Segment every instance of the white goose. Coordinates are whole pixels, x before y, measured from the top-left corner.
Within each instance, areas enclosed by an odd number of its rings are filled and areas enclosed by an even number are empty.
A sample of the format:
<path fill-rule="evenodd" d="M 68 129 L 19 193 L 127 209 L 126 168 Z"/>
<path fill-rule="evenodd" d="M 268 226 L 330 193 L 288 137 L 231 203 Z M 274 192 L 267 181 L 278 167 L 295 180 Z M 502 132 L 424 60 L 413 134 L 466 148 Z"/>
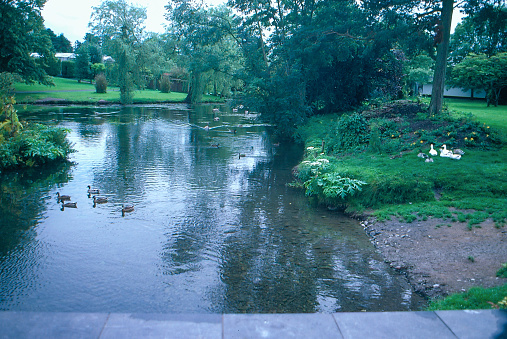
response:
<path fill-rule="evenodd" d="M 433 148 L 433 144 L 430 144 L 430 148 L 431 148 L 429 152 L 431 154 L 429 155 L 435 156 L 437 155 L 437 151 Z"/>
<path fill-rule="evenodd" d="M 449 157 L 453 154 L 452 151 L 448 150 L 447 149 L 445 144 L 443 144 L 440 152 L 440 156 L 443 157 Z"/>
<path fill-rule="evenodd" d="M 451 150 L 447 150 L 445 143 L 442 147 L 440 155 L 442 157 L 446 157 L 457 160 L 460 160 L 461 156 L 461 154 L 454 154 Z"/>

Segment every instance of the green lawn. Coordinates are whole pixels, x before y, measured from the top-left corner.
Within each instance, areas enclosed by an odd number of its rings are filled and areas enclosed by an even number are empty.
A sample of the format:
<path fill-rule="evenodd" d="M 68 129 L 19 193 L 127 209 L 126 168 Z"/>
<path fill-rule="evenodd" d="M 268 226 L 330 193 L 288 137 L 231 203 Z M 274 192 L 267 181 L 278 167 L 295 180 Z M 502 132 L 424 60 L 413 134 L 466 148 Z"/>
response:
<path fill-rule="evenodd" d="M 503 135 L 507 135 L 507 106 L 503 105 L 500 105 L 496 107 L 492 106 L 488 107 L 484 101 L 464 99 L 456 99 L 446 98 L 445 103 L 455 116 L 456 115 L 463 114 L 459 112 L 471 113 L 480 121 L 484 122 L 502 131 Z"/>
<path fill-rule="evenodd" d="M 62 78 L 56 77 L 52 77 L 53 81 L 55 84 L 55 86 L 47 86 L 39 84 L 27 84 L 20 82 L 15 84 L 15 88 L 17 92 L 22 92 L 26 91 L 33 92 L 59 91 L 64 90 L 84 90 L 95 91 L 95 86 L 87 82 L 83 82 L 79 83 L 77 80 L 73 79 Z"/>
<path fill-rule="evenodd" d="M 120 99 L 120 93 L 118 88 L 110 86 L 105 94 L 96 93 L 94 85 L 87 82 L 80 83 L 74 79 L 67 79 L 54 77 L 53 80 L 56 86 L 46 86 L 38 84 L 30 85 L 23 83 L 15 83 L 16 94 L 15 96 L 17 104 L 32 104 L 39 100 L 57 101 L 62 100 L 77 104 L 95 104 L 101 100 L 114 103 L 119 103 Z M 165 93 L 155 90 L 134 91 L 134 103 L 151 103 L 174 102 L 183 102 L 187 94 L 177 92 Z M 222 102 L 223 99 L 212 96 L 204 96 L 204 101 L 209 102 Z"/>

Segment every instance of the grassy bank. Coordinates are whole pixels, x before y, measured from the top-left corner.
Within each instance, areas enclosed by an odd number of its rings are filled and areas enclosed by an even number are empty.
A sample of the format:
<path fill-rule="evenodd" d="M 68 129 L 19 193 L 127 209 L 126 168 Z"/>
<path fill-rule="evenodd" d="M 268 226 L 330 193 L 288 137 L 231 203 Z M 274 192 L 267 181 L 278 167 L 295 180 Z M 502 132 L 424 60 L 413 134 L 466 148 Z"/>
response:
<path fill-rule="evenodd" d="M 94 85 L 87 82 L 79 82 L 74 79 L 67 79 L 55 77 L 53 78 L 55 85 L 50 87 L 38 84 L 30 85 L 23 83 L 16 83 L 15 88 L 16 92 L 15 97 L 18 104 L 52 103 L 67 104 L 115 104 L 120 103 L 120 93 L 117 87 L 108 87 L 107 93 L 96 93 Z M 163 93 L 159 91 L 146 89 L 141 91 L 135 91 L 133 102 L 137 104 L 158 103 L 177 103 L 182 102 L 186 97 L 186 93 L 173 92 L 169 93 Z M 222 98 L 211 96 L 204 96 L 203 100 L 206 102 L 223 102 Z"/>
<path fill-rule="evenodd" d="M 408 223 L 433 217 L 466 223 L 469 228 L 477 227 L 488 218 L 492 218 L 498 227 L 504 226 L 507 218 L 507 126 L 505 122 L 507 113 L 505 106 L 487 108 L 483 102 L 464 100 L 447 100 L 449 110 L 440 117 L 429 120 L 423 106 L 409 103 L 392 104 L 382 107 L 365 109 L 359 113 L 337 116 L 315 117 L 297 132 L 307 146 L 305 161 L 298 166 L 298 185 L 305 188 L 307 194 L 322 203 L 345 208 L 352 213 L 362 213 L 367 212 L 381 220 L 397 217 Z M 417 156 L 421 153 L 428 155 L 432 142 L 437 149 L 445 143 L 448 148 L 458 147 L 466 152 L 459 160 L 433 156 L 433 163 Z M 468 110 L 463 112 L 455 108 Z"/>
<path fill-rule="evenodd" d="M 466 292 L 454 294 L 442 299 L 432 301 L 426 310 L 434 311 L 437 310 L 456 310 L 479 309 L 489 309 L 494 308 L 503 309 L 507 309 L 507 284 L 492 288 L 474 287 L 467 291 Z"/>

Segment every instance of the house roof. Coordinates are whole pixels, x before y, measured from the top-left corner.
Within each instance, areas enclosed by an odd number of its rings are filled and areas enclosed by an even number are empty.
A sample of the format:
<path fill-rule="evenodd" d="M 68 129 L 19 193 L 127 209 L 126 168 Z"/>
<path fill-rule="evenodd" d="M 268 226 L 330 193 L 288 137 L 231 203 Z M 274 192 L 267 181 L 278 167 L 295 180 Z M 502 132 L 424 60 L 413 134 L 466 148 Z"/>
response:
<path fill-rule="evenodd" d="M 55 57 L 58 58 L 74 59 L 76 56 L 76 54 L 74 53 L 55 53 Z"/>

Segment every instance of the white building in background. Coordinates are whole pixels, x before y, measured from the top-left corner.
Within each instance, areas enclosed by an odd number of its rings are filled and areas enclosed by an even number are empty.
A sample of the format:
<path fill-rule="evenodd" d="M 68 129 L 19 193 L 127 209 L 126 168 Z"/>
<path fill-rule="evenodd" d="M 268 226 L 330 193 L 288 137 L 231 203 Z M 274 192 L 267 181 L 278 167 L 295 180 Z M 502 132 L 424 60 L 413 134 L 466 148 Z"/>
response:
<path fill-rule="evenodd" d="M 472 92 L 471 90 L 465 91 L 459 88 L 446 88 L 444 91 L 444 97 L 451 97 L 472 98 L 480 98 L 485 99 L 486 95 L 485 91 L 481 90 L 474 90 L 473 93 L 473 97 L 472 96 Z M 420 89 L 420 94 L 423 95 L 431 96 L 432 88 L 432 84 L 424 84 L 421 90 L 421 86 Z"/>
<path fill-rule="evenodd" d="M 76 58 L 76 54 L 74 53 L 55 53 L 55 57 L 61 61 L 74 61 Z"/>

